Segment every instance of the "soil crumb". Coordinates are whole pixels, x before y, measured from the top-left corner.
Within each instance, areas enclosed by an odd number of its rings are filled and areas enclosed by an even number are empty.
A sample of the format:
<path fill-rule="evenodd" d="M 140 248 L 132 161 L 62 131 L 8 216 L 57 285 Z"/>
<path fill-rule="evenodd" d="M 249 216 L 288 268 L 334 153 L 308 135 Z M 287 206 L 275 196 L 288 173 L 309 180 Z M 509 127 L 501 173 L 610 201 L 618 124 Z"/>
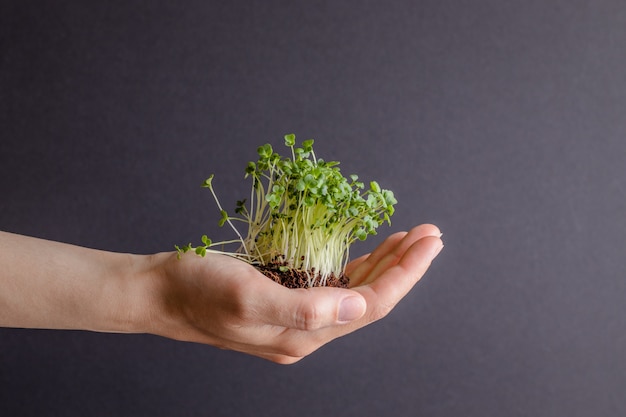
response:
<path fill-rule="evenodd" d="M 288 268 L 280 263 L 271 263 L 266 265 L 257 265 L 256 268 L 267 277 L 280 284 L 288 288 L 309 288 L 309 276 L 317 276 L 313 286 L 317 287 L 321 286 L 318 274 L 300 269 Z M 326 281 L 326 286 L 331 287 L 348 288 L 349 282 L 349 278 L 344 274 L 337 276 L 333 274 Z"/>

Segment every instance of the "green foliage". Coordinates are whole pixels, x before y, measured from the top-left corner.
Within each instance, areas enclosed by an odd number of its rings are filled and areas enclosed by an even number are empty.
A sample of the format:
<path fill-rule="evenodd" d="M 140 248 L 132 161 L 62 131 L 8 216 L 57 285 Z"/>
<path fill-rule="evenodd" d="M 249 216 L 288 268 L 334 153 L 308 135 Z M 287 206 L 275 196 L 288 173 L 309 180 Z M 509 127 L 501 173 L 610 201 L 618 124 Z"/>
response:
<path fill-rule="evenodd" d="M 305 141 L 297 148 L 294 134 L 284 136 L 285 144 L 291 151 L 291 157 L 284 157 L 275 152 L 270 144 L 265 144 L 257 149 L 258 158 L 257 162 L 249 162 L 245 170 L 245 177 L 253 180 L 249 199 L 236 202 L 235 216 L 230 216 L 221 206 L 212 186 L 213 175 L 202 184 L 211 191 L 221 213 L 220 226 L 229 223 L 239 238 L 235 241 L 213 243 L 206 235 L 201 238 L 204 245 L 176 247 L 179 255 L 192 250 L 203 257 L 213 245 L 240 242 L 240 248 L 234 255 L 253 264 L 265 264 L 276 262 L 309 272 L 309 285 L 325 285 L 326 279 L 332 274 L 341 275 L 348 261 L 350 245 L 357 240 L 364 240 L 370 235 L 375 235 L 377 227 L 385 222 L 390 223 L 396 201 L 392 191 L 382 189 L 377 182 L 371 181 L 367 189 L 355 174 L 345 178 L 341 173 L 337 162 L 317 158 L 313 150 L 313 139 Z M 242 221 L 248 225 L 247 235 L 242 236 L 231 221 Z"/>

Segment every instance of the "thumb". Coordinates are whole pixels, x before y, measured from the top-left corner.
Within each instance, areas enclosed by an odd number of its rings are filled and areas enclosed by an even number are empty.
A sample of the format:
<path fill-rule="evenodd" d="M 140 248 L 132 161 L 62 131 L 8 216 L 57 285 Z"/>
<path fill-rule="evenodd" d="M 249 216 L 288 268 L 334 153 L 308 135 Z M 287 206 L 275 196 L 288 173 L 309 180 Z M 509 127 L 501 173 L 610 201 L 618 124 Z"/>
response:
<path fill-rule="evenodd" d="M 323 287 L 317 287 L 308 289 L 286 289 L 280 300 L 274 300 L 276 324 L 283 327 L 302 330 L 314 330 L 347 323 L 360 319 L 366 313 L 366 302 L 364 297 L 356 291 L 346 289 Z"/>

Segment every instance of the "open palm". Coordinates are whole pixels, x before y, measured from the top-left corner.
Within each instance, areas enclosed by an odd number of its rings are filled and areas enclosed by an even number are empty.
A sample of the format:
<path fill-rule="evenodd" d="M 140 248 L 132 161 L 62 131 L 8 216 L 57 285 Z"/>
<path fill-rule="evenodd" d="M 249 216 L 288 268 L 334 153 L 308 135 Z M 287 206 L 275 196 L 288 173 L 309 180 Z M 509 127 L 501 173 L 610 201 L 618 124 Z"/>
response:
<path fill-rule="evenodd" d="M 407 232 L 401 232 L 391 235 L 371 253 L 354 260 L 347 266 L 346 273 L 350 278 L 350 289 L 320 287 L 305 289 L 288 289 L 266 278 L 250 265 L 224 255 L 212 254 L 203 259 L 189 253 L 179 260 L 172 254 L 155 257 L 163 278 L 156 292 L 155 310 L 153 332 L 171 338 L 209 344 L 217 347 L 245 352 L 280 363 L 296 362 L 330 341 L 386 316 L 426 272 L 432 260 L 442 248 L 439 229 L 432 225 L 420 225 Z"/>

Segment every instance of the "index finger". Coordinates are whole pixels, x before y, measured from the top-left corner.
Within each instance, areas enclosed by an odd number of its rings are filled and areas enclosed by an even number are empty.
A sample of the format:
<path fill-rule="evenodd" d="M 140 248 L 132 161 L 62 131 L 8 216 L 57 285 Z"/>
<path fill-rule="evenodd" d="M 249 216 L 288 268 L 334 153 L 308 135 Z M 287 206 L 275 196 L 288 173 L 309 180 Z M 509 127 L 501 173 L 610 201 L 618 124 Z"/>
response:
<path fill-rule="evenodd" d="M 443 243 L 439 237 L 433 236 L 427 236 L 416 241 L 406 250 L 397 263 L 384 270 L 379 276 L 368 283 L 360 287 L 353 288 L 365 297 L 368 307 L 365 318 L 370 322 L 375 321 L 387 315 L 395 306 L 413 287 L 427 271 L 432 261 L 438 254 L 443 247 Z"/>
<path fill-rule="evenodd" d="M 368 256 L 364 259 L 359 259 L 355 266 L 347 271 L 350 277 L 350 286 L 353 287 L 360 285 L 366 284 L 376 278 L 380 273 L 399 261 L 411 245 L 415 242 L 427 236 L 432 236 L 441 237 L 441 232 L 435 225 L 427 224 L 423 224 L 413 228 L 408 232 L 400 232 L 390 236 Z"/>

